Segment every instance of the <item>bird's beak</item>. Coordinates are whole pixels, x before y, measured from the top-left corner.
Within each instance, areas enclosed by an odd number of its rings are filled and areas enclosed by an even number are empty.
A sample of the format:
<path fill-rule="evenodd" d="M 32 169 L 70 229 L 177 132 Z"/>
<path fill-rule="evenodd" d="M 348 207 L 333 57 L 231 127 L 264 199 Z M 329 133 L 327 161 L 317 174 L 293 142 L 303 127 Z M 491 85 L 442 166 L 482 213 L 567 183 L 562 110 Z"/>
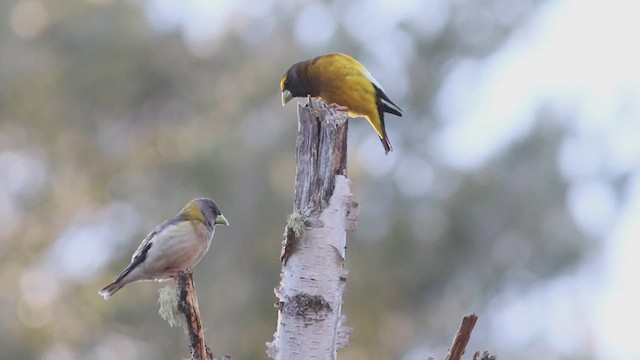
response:
<path fill-rule="evenodd" d="M 215 222 L 213 223 L 218 224 L 229 226 L 229 223 L 227 219 L 222 214 L 217 216 L 216 215 Z"/>
<path fill-rule="evenodd" d="M 282 104 L 283 106 L 290 101 L 293 97 L 292 93 L 288 90 L 284 90 L 281 94 L 282 98 Z"/>

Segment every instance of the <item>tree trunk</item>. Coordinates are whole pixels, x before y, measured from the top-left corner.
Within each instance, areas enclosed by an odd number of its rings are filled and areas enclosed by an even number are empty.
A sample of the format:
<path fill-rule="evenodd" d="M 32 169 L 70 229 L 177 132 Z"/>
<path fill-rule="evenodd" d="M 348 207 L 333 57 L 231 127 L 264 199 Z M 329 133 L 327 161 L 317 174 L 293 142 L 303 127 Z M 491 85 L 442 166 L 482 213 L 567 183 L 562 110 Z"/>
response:
<path fill-rule="evenodd" d="M 274 341 L 268 344 L 267 352 L 271 358 L 278 360 L 303 359 L 337 359 L 337 349 L 347 345 L 350 328 L 345 326 L 346 317 L 341 314 L 342 298 L 346 282 L 346 271 L 344 267 L 346 246 L 346 230 L 355 230 L 358 206 L 352 199 L 349 180 L 346 175 L 347 131 L 347 115 L 333 110 L 320 101 L 317 110 L 308 105 L 298 105 L 298 132 L 296 144 L 297 165 L 294 200 L 294 213 L 290 216 L 285 231 L 281 258 L 282 264 L 280 284 L 275 290 L 278 301 L 278 321 Z"/>

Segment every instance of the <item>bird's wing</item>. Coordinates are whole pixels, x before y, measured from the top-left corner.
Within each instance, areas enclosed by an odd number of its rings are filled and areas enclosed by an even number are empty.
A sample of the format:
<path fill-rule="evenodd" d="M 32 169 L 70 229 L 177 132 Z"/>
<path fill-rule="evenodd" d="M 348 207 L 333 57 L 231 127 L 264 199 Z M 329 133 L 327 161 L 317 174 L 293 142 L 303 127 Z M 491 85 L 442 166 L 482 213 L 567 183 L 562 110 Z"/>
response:
<path fill-rule="evenodd" d="M 116 281 L 117 282 L 121 280 L 125 277 L 133 270 L 145 261 L 146 258 L 149 251 L 153 245 L 158 233 L 159 233 L 169 226 L 173 225 L 181 220 L 178 215 L 165 221 L 152 230 L 141 243 L 132 256 L 131 262 L 130 263 L 117 278 Z"/>
<path fill-rule="evenodd" d="M 166 220 L 152 230 L 141 243 L 134 253 L 133 253 L 131 261 L 134 262 L 136 258 L 142 255 L 142 253 L 147 251 L 151 244 L 155 241 L 157 234 L 161 233 L 164 229 L 179 222 L 183 221 L 181 215 L 183 214 L 179 214 Z"/>
<path fill-rule="evenodd" d="M 382 88 L 380 88 L 374 84 L 375 89 L 378 97 L 381 99 L 382 105 L 382 111 L 394 114 L 398 116 L 402 117 L 402 110 L 396 104 L 392 102 L 384 92 Z"/>
<path fill-rule="evenodd" d="M 124 278 L 133 270 L 137 267 L 144 262 L 147 256 L 148 252 L 153 244 L 151 241 L 144 241 L 141 245 L 135 252 L 131 262 L 123 271 L 117 278 L 114 283 L 118 283 Z"/>
<path fill-rule="evenodd" d="M 172 272 L 189 267 L 193 267 L 197 264 L 208 248 L 213 229 L 207 230 L 205 225 L 199 222 L 188 221 L 186 220 L 170 224 L 159 234 L 153 242 L 153 247 L 146 257 L 144 270 L 146 275 L 156 278 L 165 278 L 170 276 Z"/>
<path fill-rule="evenodd" d="M 143 255 L 143 253 L 146 253 L 152 244 L 153 240 L 156 236 L 158 231 L 157 232 L 157 228 L 150 232 L 147 236 L 141 243 L 132 256 L 131 260 L 132 264 L 135 260 Z"/>
<path fill-rule="evenodd" d="M 361 68 L 361 70 L 363 74 L 376 88 L 376 90 L 378 90 L 383 93 L 384 93 L 384 90 L 380 84 L 373 76 L 363 65 L 359 64 Z"/>
<path fill-rule="evenodd" d="M 394 103 L 389 99 L 380 83 L 373 76 L 364 65 L 363 65 L 356 60 L 350 57 L 343 54 L 339 54 L 336 58 L 338 58 L 342 61 L 358 70 L 362 73 L 364 77 L 372 83 L 375 89 L 377 95 L 383 102 L 383 111 L 391 113 L 402 117 L 402 110 Z"/>

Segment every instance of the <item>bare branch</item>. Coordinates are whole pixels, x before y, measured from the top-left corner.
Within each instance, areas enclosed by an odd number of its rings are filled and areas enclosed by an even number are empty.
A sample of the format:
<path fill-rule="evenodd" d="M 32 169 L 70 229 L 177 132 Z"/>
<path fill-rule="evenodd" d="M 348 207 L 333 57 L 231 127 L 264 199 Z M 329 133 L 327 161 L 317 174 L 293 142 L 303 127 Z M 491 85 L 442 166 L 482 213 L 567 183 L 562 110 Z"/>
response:
<path fill-rule="evenodd" d="M 465 351 L 466 347 L 468 343 L 473 329 L 477 320 L 477 316 L 475 314 L 471 314 L 464 317 L 461 325 L 454 339 L 451 347 L 446 357 L 446 360 L 460 360 Z"/>
<path fill-rule="evenodd" d="M 204 331 L 202 326 L 195 286 L 193 279 L 193 275 L 190 269 L 180 271 L 176 280 L 179 290 L 179 295 L 178 310 L 183 313 L 186 319 L 186 329 L 190 343 L 191 360 L 213 360 L 212 354 L 205 342 Z"/>

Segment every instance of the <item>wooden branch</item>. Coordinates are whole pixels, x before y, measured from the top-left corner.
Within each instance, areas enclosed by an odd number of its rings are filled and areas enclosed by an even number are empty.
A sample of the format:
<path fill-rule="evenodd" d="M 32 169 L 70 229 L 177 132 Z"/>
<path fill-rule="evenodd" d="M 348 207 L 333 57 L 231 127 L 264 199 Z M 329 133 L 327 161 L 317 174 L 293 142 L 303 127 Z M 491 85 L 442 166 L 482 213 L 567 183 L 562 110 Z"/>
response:
<path fill-rule="evenodd" d="M 346 176 L 347 130 L 347 114 L 329 109 L 322 101 L 317 110 L 308 105 L 298 105 L 298 132 L 296 144 L 296 154 L 297 164 L 294 199 L 294 213 L 289 217 L 285 232 L 281 256 L 282 264 L 281 281 L 275 292 L 277 297 L 278 323 L 273 342 L 269 343 L 267 352 L 271 358 L 279 360 L 298 359 L 337 359 L 337 349 L 347 345 L 350 329 L 345 325 L 346 317 L 341 314 L 342 297 L 346 283 L 346 272 L 344 265 L 346 250 L 346 231 L 355 229 L 358 206 L 353 200 L 349 185 L 350 181 Z"/>
<path fill-rule="evenodd" d="M 457 333 L 454 338 L 452 345 L 446 357 L 446 360 L 460 360 L 465 351 L 466 347 L 468 343 L 473 329 L 477 321 L 477 317 L 474 313 L 469 315 L 464 317 L 461 325 Z"/>
<path fill-rule="evenodd" d="M 193 277 L 191 269 L 180 271 L 176 280 L 179 291 L 179 295 L 178 310 L 183 313 L 186 319 L 186 323 L 185 327 L 187 332 L 190 344 L 191 360 L 212 360 L 212 354 L 205 342 L 204 331 L 202 325 Z"/>

